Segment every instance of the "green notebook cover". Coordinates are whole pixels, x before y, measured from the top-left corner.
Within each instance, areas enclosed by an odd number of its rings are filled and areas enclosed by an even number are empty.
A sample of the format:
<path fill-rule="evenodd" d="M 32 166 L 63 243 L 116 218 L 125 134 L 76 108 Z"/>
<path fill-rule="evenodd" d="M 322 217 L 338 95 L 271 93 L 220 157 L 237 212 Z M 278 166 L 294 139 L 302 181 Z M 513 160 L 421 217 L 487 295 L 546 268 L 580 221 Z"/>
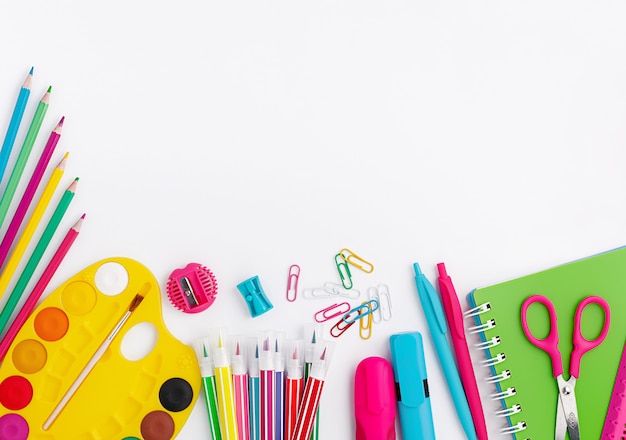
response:
<path fill-rule="evenodd" d="M 572 337 L 575 311 L 579 301 L 589 295 L 603 296 L 611 307 L 610 329 L 604 342 L 583 356 L 576 390 L 581 439 L 596 439 L 600 438 L 626 336 L 626 246 L 505 282 L 475 290 L 467 296 L 471 309 L 489 302 L 491 309 L 475 317 L 477 326 L 495 318 L 495 327 L 480 334 L 483 342 L 499 336 L 500 344 L 484 350 L 487 359 L 504 352 L 506 360 L 491 367 L 477 365 L 473 368 L 491 368 L 491 375 L 499 375 L 508 369 L 511 377 L 494 385 L 498 391 L 512 387 L 516 389 L 515 395 L 502 400 L 503 407 L 509 408 L 515 404 L 521 404 L 521 412 L 507 417 L 485 414 L 486 418 L 495 417 L 502 420 L 501 429 L 524 422 L 527 428 L 511 438 L 540 440 L 554 438 L 557 397 L 557 387 L 548 354 L 532 345 L 525 337 L 521 323 L 521 305 L 529 295 L 541 294 L 550 298 L 556 309 L 559 333 L 559 348 L 562 355 L 565 380 L 569 377 L 569 358 L 573 348 Z M 604 314 L 599 306 L 592 304 L 584 310 L 582 322 L 582 333 L 588 339 L 594 339 L 601 331 Z M 538 303 L 528 309 L 529 326 L 536 337 L 544 338 L 549 332 L 548 311 Z M 481 396 L 485 400 L 491 397 Z"/>

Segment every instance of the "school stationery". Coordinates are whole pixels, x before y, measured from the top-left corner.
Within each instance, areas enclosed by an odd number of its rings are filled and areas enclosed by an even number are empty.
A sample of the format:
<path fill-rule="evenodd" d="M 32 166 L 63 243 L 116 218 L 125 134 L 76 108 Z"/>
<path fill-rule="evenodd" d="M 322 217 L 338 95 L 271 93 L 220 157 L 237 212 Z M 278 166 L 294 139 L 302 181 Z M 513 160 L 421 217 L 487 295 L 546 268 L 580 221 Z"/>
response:
<path fill-rule="evenodd" d="M 233 382 L 234 398 L 237 421 L 239 440 L 250 440 L 249 405 L 248 374 L 248 370 L 246 365 L 245 352 L 245 347 L 243 341 L 238 337 L 234 344 L 234 352 L 232 358 L 232 366 Z"/>
<path fill-rule="evenodd" d="M 211 440 L 222 440 L 217 399 L 217 389 L 214 362 L 209 342 L 204 338 L 195 341 L 195 350 L 200 370 L 200 374 L 202 379 L 202 388 L 204 392 L 210 430 Z"/>
<path fill-rule="evenodd" d="M 285 362 L 283 346 L 283 336 L 281 332 L 276 332 L 275 339 L 273 356 L 274 368 L 274 381 L 275 389 L 274 393 L 275 397 L 275 407 L 274 411 L 275 417 L 274 425 L 275 429 L 275 440 L 284 440 L 284 423 L 285 401 Z"/>
<path fill-rule="evenodd" d="M 415 282 L 420 300 L 422 305 L 433 342 L 442 368 L 452 396 L 458 416 L 465 432 L 469 440 L 476 440 L 476 434 L 468 403 L 452 353 L 447 338 L 447 325 L 441 303 L 432 285 L 422 272 L 418 263 L 414 263 L 415 278 Z"/>
<path fill-rule="evenodd" d="M 396 385 L 398 411 L 401 425 L 403 440 L 435 440 L 435 435 L 428 383 L 426 365 L 422 337 L 419 332 L 406 332 L 391 335 L 389 341 L 391 353 L 393 371 Z"/>
<path fill-rule="evenodd" d="M 607 302 L 600 296 L 588 296 L 578 303 L 574 320 L 574 326 L 572 338 L 573 346 L 569 367 L 569 379 L 565 381 L 561 353 L 558 348 L 559 340 L 559 334 L 557 324 L 557 313 L 551 301 L 543 295 L 532 295 L 526 299 L 522 305 L 521 314 L 522 326 L 527 339 L 536 347 L 548 354 L 551 360 L 553 375 L 557 383 L 557 392 L 558 396 L 556 412 L 555 440 L 564 440 L 567 432 L 572 440 L 580 437 L 580 427 L 575 390 L 577 381 L 580 377 L 580 370 L 581 360 L 586 353 L 600 345 L 605 338 L 610 328 L 610 309 Z M 604 310 L 604 321 L 601 332 L 596 338 L 589 340 L 582 335 L 581 328 L 583 312 L 586 307 L 593 304 L 599 305 Z M 542 339 L 536 337 L 530 328 L 528 320 L 528 309 L 535 303 L 541 304 L 548 310 L 549 318 L 549 331 L 547 336 Z"/>
<path fill-rule="evenodd" d="M 260 383 L 260 440 L 274 440 L 275 432 L 274 427 L 275 417 L 274 413 L 275 407 L 274 365 L 274 360 L 271 347 L 273 342 L 269 334 L 262 334 L 260 344 L 262 348 L 259 359 Z"/>
<path fill-rule="evenodd" d="M 183 268 L 177 269 L 172 272 L 168 279 L 166 288 L 168 297 L 172 305 L 176 308 L 186 313 L 198 313 L 206 309 L 212 305 L 216 298 L 218 291 L 218 286 L 214 275 L 211 270 L 205 266 L 198 263 L 189 263 Z"/>
<path fill-rule="evenodd" d="M 613 440 L 620 439 L 624 434 L 624 428 L 626 425 L 626 406 L 623 398 L 626 397 L 626 345 L 625 343 L 622 353 L 617 374 L 615 380 L 609 405 L 606 416 L 600 440 Z"/>
<path fill-rule="evenodd" d="M 61 135 L 64 118 L 61 119 L 55 128 L 51 133 L 38 161 L 22 197 L 4 236 L 0 244 L 0 267 L 2 267 L 8 254 L 19 229 L 32 201 Z"/>
<path fill-rule="evenodd" d="M 267 297 L 258 277 L 259 276 L 254 276 L 236 285 L 238 289 L 245 300 L 249 310 L 249 312 L 252 317 L 256 317 L 271 310 L 274 307 Z"/>
<path fill-rule="evenodd" d="M 67 157 L 67 153 L 59 163 L 52 173 L 34 209 L 6 263 L 0 275 L 0 299 L 5 292 L 15 271 L 31 240 L 50 202 L 64 172 Z M 71 189 L 69 187 L 64 193 L 63 197 L 67 199 L 70 195 L 67 191 Z"/>
<path fill-rule="evenodd" d="M 487 431 L 484 414 L 474 371 L 472 367 L 471 357 L 465 335 L 463 314 L 458 297 L 450 276 L 447 273 L 446 268 L 444 263 L 438 263 L 437 268 L 439 273 L 438 280 L 439 289 L 442 300 L 444 310 L 450 331 L 450 339 L 451 339 L 461 380 L 465 391 L 477 436 L 479 440 L 487 440 Z"/>
<path fill-rule="evenodd" d="M 173 337 L 167 330 L 161 316 L 161 295 L 157 280 L 147 268 L 132 259 L 116 257 L 100 261 L 87 267 L 60 285 L 29 316 L 9 349 L 0 370 L 0 432 L 13 432 L 13 440 L 36 438 L 59 440 L 73 438 L 141 438 L 145 440 L 172 439 L 177 436 L 190 414 L 200 390 L 200 376 L 193 350 Z M 60 404 L 67 393 L 75 388 L 75 392 L 45 432 L 44 423 Z M 156 334 L 155 339 L 138 337 L 147 324 Z M 88 364 L 93 366 L 78 387 L 74 385 Z M 138 294 L 144 297 L 140 304 L 125 318 Z M 140 349 L 128 351 L 126 345 Z M 104 353 L 98 361 L 97 353 Z"/>
<path fill-rule="evenodd" d="M 299 408 L 295 428 L 290 440 L 309 440 L 314 431 L 315 422 L 320 419 L 316 416 L 317 414 L 320 400 L 324 386 L 326 373 L 331 360 L 334 347 L 334 343 L 327 341 L 321 341 L 316 346 L 315 353 L 305 386 L 301 403 Z"/>
<path fill-rule="evenodd" d="M 304 378 L 305 388 L 312 370 L 313 364 L 316 359 L 316 351 L 318 348 L 318 341 L 320 340 L 321 328 L 319 324 L 310 324 L 305 327 L 305 342 L 306 342 L 304 354 Z M 319 413 L 316 408 L 316 412 L 313 417 L 311 429 L 312 437 L 310 440 L 317 440 L 319 435 Z"/>
<path fill-rule="evenodd" d="M 0 182 L 2 181 L 15 141 L 30 94 L 34 68 L 32 66 L 24 81 L 17 98 L 14 108 L 0 152 Z"/>
<path fill-rule="evenodd" d="M 33 310 L 50 281 L 76 239 L 80 231 L 85 215 L 84 213 L 77 222 L 69 229 L 64 238 L 39 279 L 7 331 L 0 343 L 0 362 L 2 361 L 9 347 L 26 320 Z"/>
<path fill-rule="evenodd" d="M 221 331 L 220 330 L 218 337 L 217 345 L 212 347 L 214 362 L 218 409 L 219 421 L 223 440 L 239 440 L 236 413 L 233 392 L 232 369 L 227 349 L 224 342 Z"/>
<path fill-rule="evenodd" d="M 0 225 L 3 224 L 7 213 L 27 162 L 46 113 L 49 106 L 51 88 L 50 86 L 41 99 L 37 107 L 25 138 L 4 191 L 0 200 Z"/>
<path fill-rule="evenodd" d="M 354 410 L 356 422 L 356 440 L 396 440 L 395 426 L 396 412 L 396 399 L 394 375 L 391 363 L 384 358 L 372 356 L 361 360 L 356 368 L 354 376 Z"/>
<path fill-rule="evenodd" d="M 259 352 L 258 343 L 255 339 L 251 339 L 248 345 L 249 351 L 248 355 L 249 363 L 248 369 L 249 383 L 249 414 L 250 436 L 251 440 L 260 440 L 260 387 Z"/>
<path fill-rule="evenodd" d="M 31 255 L 28 260 L 6 302 L 0 313 L 0 332 L 2 332 L 9 321 L 12 314 L 28 284 L 41 259 L 66 212 L 74 196 L 76 190 L 78 179 L 75 179 L 67 189 L 57 205 Z"/>
<path fill-rule="evenodd" d="M 468 295 L 469 310 L 464 314 L 474 319 L 474 325 L 466 329 L 468 333 L 480 338 L 477 345 L 486 358 L 480 364 L 476 363 L 474 368 L 489 368 L 488 384 L 480 388 L 484 408 L 496 398 L 499 402 L 497 410 L 486 412 L 490 437 L 500 438 L 504 435 L 515 439 L 538 438 L 555 438 L 558 398 L 554 385 L 555 375 L 551 366 L 551 357 L 530 342 L 523 329 L 522 308 L 527 298 L 537 295 L 545 296 L 554 307 L 559 326 L 552 325 L 548 310 L 539 304 L 530 305 L 525 314 L 525 319 L 534 336 L 544 337 L 556 328 L 559 336 L 558 346 L 564 369 L 576 377 L 578 364 L 580 376 L 576 383 L 575 390 L 580 437 L 584 439 L 600 438 L 622 352 L 626 330 L 626 320 L 619 318 L 619 314 L 626 309 L 626 296 L 623 289 L 626 284 L 626 246 L 489 286 L 476 289 Z M 607 334 L 602 343 L 585 355 L 580 364 L 580 351 L 574 352 L 572 335 L 578 332 L 574 329 L 580 324 L 582 335 L 591 340 L 601 335 L 605 324 L 605 311 L 597 303 L 586 306 L 582 319 L 576 318 L 576 310 L 582 300 L 591 295 L 602 297 L 614 315 Z"/>
<path fill-rule="evenodd" d="M 304 387 L 303 366 L 301 358 L 302 350 L 302 340 L 292 340 L 286 351 L 291 354 L 286 364 L 285 404 L 285 440 L 291 440 L 295 428 L 297 417 L 297 412 L 301 402 Z"/>

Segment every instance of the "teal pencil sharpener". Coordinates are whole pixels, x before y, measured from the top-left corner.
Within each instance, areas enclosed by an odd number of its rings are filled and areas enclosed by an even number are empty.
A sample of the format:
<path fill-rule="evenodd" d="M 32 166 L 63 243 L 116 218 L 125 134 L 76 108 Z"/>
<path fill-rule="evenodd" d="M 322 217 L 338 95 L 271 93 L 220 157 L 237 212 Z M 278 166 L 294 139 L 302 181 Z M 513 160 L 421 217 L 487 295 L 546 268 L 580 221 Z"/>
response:
<path fill-rule="evenodd" d="M 254 276 L 238 284 L 237 287 L 244 299 L 245 299 L 250 313 L 253 318 L 258 316 L 272 309 L 273 306 L 267 297 L 262 287 L 258 276 Z"/>

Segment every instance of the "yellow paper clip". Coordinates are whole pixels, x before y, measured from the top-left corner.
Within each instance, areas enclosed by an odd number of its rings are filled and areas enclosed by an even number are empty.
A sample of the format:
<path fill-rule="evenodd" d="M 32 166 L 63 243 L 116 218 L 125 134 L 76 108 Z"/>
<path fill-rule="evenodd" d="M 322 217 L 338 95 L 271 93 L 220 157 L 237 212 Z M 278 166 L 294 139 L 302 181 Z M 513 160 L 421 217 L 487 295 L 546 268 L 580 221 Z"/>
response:
<path fill-rule="evenodd" d="M 338 316 L 345 314 L 351 308 L 350 304 L 346 302 L 337 303 L 316 312 L 314 316 L 314 321 L 321 323 Z"/>
<path fill-rule="evenodd" d="M 286 298 L 289 302 L 295 301 L 297 297 L 297 292 L 298 282 L 300 274 L 300 267 L 296 264 L 292 264 L 289 269 L 287 285 Z"/>
<path fill-rule="evenodd" d="M 350 270 L 348 265 L 341 254 L 342 253 L 335 254 L 335 263 L 337 267 L 342 284 L 344 288 L 350 290 L 353 286 Z"/>
<path fill-rule="evenodd" d="M 373 313 L 368 313 L 360 318 L 359 323 L 359 334 L 361 338 L 365 340 L 369 339 L 372 335 L 373 317 Z M 370 310 L 372 306 L 370 302 L 364 302 L 363 305 L 367 305 Z"/>
<path fill-rule="evenodd" d="M 343 248 L 339 253 L 339 254 L 344 261 L 367 273 L 373 272 L 374 268 L 373 264 L 362 258 L 347 248 Z"/>
<path fill-rule="evenodd" d="M 378 301 L 372 299 L 354 308 L 344 315 L 342 318 L 345 323 L 349 324 L 354 322 L 358 319 L 362 318 L 367 315 L 371 314 L 378 309 L 379 306 Z M 355 313 L 358 313 L 358 315 L 354 317 L 351 316 Z"/>
<path fill-rule="evenodd" d="M 391 319 L 392 314 L 391 307 L 391 301 L 388 286 L 384 284 L 380 284 L 376 287 L 372 287 L 368 289 L 369 298 L 377 300 L 379 304 L 379 308 L 373 315 L 373 319 L 375 323 L 379 323 L 382 319 L 383 320 L 387 321 Z"/>

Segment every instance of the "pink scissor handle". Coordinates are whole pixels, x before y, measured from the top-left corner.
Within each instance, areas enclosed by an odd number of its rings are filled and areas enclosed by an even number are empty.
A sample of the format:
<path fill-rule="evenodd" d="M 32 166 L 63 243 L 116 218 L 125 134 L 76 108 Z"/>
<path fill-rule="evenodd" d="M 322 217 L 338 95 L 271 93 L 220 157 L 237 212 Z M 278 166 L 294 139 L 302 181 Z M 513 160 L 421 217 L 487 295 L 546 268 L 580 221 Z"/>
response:
<path fill-rule="evenodd" d="M 579 303 L 576 310 L 573 334 L 573 343 L 574 347 L 570 359 L 570 375 L 579 378 L 581 359 L 585 353 L 593 349 L 602 343 L 608 333 L 610 326 L 610 308 L 608 303 L 604 298 L 597 296 L 588 296 Z M 602 331 L 598 337 L 589 341 L 582 335 L 581 326 L 582 315 L 584 310 L 590 304 L 597 304 L 604 310 L 604 319 Z"/>
<path fill-rule="evenodd" d="M 523 329 L 527 339 L 534 345 L 547 353 L 551 359 L 554 378 L 562 374 L 563 370 L 561 355 L 558 349 L 558 345 L 559 339 L 558 332 L 556 311 L 551 301 L 546 297 L 542 295 L 532 295 L 523 302 L 521 312 L 521 318 Z M 533 303 L 540 303 L 546 307 L 549 313 L 550 321 L 550 328 L 549 333 L 546 338 L 542 339 L 536 338 L 532 333 L 528 325 L 527 318 L 527 310 Z"/>

